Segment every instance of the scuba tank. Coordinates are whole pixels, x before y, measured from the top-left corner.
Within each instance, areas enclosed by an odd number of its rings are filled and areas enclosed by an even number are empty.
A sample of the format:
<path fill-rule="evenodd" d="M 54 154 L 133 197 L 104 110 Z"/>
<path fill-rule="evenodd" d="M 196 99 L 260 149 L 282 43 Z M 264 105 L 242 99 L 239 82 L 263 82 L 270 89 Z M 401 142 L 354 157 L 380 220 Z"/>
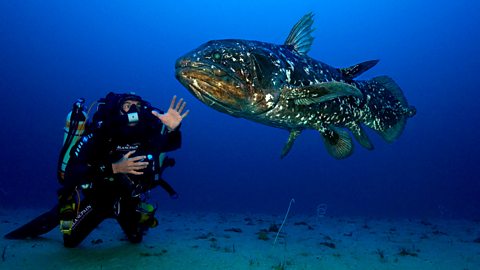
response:
<path fill-rule="evenodd" d="M 59 182 L 62 183 L 64 178 L 65 170 L 70 157 L 70 152 L 71 148 L 75 145 L 84 133 L 85 129 L 85 125 L 87 118 L 87 114 L 84 107 L 85 101 L 82 97 L 73 104 L 72 109 L 68 114 L 66 120 L 66 124 L 64 130 L 64 139 L 62 149 L 61 149 L 58 162 L 57 175 Z"/>
<path fill-rule="evenodd" d="M 70 156 L 70 152 L 72 148 L 79 140 L 85 132 L 85 126 L 87 119 L 87 114 L 84 107 L 85 101 L 82 97 L 73 104 L 72 109 L 67 115 L 64 130 L 64 136 L 63 145 L 61 149 L 57 166 L 57 177 L 60 184 L 63 184 L 64 180 L 65 172 Z M 62 201 L 59 205 L 60 231 L 65 235 L 70 235 L 73 224 L 73 220 L 77 214 L 80 200 L 78 197 L 78 204 L 71 194 L 65 196 L 59 196 L 59 201 Z"/>

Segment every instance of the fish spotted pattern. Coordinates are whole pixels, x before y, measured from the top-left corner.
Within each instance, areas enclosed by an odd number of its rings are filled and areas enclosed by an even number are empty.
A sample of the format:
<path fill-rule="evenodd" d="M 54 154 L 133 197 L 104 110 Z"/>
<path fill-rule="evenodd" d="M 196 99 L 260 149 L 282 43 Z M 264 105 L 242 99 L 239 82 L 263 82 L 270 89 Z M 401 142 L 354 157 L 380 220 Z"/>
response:
<path fill-rule="evenodd" d="M 362 126 L 366 126 L 378 132 L 387 142 L 391 142 L 400 136 L 406 123 L 406 119 L 415 115 L 415 107 L 409 106 L 400 88 L 392 79 L 386 76 L 381 76 L 368 80 L 355 80 L 356 77 L 377 64 L 378 60 L 367 61 L 347 68 L 336 68 L 307 56 L 313 41 L 312 33 L 313 14 L 308 13 L 293 28 L 284 44 L 280 45 L 249 40 L 240 40 L 234 39 L 209 41 L 178 59 L 176 63 L 176 77 L 194 96 L 207 105 L 221 112 L 251 120 L 263 124 L 288 130 L 290 135 L 281 155 L 283 157 L 290 151 L 296 138 L 304 129 L 315 129 L 320 133 L 328 152 L 337 159 L 348 157 L 353 152 L 353 144 L 348 130 L 364 148 L 374 149 Z"/>

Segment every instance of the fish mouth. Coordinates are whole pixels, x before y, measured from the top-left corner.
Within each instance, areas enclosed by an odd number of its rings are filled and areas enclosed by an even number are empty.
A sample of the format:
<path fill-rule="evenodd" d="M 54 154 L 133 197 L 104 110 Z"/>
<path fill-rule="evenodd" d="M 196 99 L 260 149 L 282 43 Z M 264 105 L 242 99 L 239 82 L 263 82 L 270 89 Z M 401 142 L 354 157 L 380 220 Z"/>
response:
<path fill-rule="evenodd" d="M 196 79 L 191 79 L 184 77 L 177 77 L 178 78 L 182 78 L 178 80 L 187 88 L 187 89 L 191 91 L 194 96 L 207 105 L 215 108 L 220 110 L 224 112 L 232 113 L 232 108 L 227 104 L 214 97 L 211 93 L 211 91 L 205 91 L 205 89 L 211 88 L 217 88 L 205 81 L 199 81 Z"/>
<path fill-rule="evenodd" d="M 239 82 L 238 78 L 229 72 L 222 69 L 213 64 L 211 64 L 200 62 L 195 62 L 183 59 L 179 59 L 176 63 L 176 70 L 175 74 L 178 81 L 183 85 L 196 97 L 205 104 L 223 112 L 231 114 L 239 114 L 242 110 L 243 84 Z"/>

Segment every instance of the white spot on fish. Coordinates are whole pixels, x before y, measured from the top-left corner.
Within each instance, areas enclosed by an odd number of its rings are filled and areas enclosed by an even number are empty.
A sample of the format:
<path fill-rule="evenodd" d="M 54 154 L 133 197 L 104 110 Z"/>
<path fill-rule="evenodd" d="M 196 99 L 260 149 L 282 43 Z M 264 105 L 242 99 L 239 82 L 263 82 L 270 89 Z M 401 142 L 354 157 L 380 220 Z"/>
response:
<path fill-rule="evenodd" d="M 305 67 L 304 70 L 307 75 L 310 75 L 310 71 L 308 67 Z"/>
<path fill-rule="evenodd" d="M 290 70 L 286 70 L 287 81 L 289 84 L 291 80 L 290 77 Z"/>
<path fill-rule="evenodd" d="M 294 63 L 287 59 L 286 62 L 287 60 L 287 62 L 290 66 L 293 72 L 294 70 Z"/>

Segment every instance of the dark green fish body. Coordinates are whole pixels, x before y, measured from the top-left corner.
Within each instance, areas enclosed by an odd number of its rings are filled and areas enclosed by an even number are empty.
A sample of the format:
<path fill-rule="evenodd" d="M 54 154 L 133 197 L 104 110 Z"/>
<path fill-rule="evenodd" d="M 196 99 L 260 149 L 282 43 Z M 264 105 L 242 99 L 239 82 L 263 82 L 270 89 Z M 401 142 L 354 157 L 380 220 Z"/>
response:
<path fill-rule="evenodd" d="M 284 45 L 280 45 L 248 40 L 222 40 L 210 41 L 179 59 L 176 65 L 176 75 L 180 82 L 200 100 L 213 108 L 236 117 L 241 117 L 267 125 L 288 130 L 290 136 L 281 156 L 286 156 L 297 136 L 305 129 L 314 129 L 319 131 L 330 154 L 337 158 L 345 158 L 352 153 L 353 145 L 346 127 L 362 145 L 368 149 L 374 149 L 362 128 L 362 124 L 373 129 L 389 142 L 395 140 L 402 132 L 407 118 L 415 115 L 415 109 L 409 106 L 400 89 L 393 80 L 385 76 L 377 77 L 371 80 L 359 81 L 353 79 L 375 65 L 378 61 L 369 61 L 344 69 L 338 69 L 309 57 L 307 53 L 312 43 L 311 28 L 313 23 L 312 14 L 307 14 L 295 25 Z"/>

